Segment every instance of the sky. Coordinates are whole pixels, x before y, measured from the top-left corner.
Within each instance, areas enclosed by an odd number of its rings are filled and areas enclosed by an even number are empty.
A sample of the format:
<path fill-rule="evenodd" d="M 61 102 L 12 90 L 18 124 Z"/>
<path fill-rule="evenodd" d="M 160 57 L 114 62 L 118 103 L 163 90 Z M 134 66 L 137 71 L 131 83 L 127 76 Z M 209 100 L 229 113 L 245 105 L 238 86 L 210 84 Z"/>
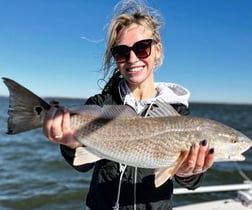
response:
<path fill-rule="evenodd" d="M 0 0 L 0 77 L 11 78 L 29 89 L 41 97 L 59 97 L 86 98 L 102 91 L 98 84 L 98 80 L 104 78 L 101 69 L 105 49 L 106 27 L 113 14 L 113 9 L 118 0 L 94 0 L 90 1 L 74 0 Z M 180 84 L 190 90 L 191 94 L 190 101 L 197 102 L 252 103 L 252 0 L 148 0 L 149 5 L 159 10 L 165 23 L 161 31 L 164 53 L 164 61 L 162 66 L 155 71 L 155 81 L 160 82 L 171 82 Z M 8 96 L 8 91 L 5 85 L 0 81 L 0 96 Z"/>

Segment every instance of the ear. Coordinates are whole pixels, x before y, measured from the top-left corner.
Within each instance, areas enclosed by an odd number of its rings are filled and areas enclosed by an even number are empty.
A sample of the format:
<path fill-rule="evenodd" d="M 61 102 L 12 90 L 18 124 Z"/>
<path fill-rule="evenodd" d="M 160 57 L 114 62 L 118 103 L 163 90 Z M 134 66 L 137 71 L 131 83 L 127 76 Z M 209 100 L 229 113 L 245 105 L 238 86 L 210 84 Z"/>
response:
<path fill-rule="evenodd" d="M 162 63 L 163 51 L 162 45 L 161 42 L 159 42 L 155 45 L 156 49 L 155 57 L 156 65 L 158 66 Z"/>

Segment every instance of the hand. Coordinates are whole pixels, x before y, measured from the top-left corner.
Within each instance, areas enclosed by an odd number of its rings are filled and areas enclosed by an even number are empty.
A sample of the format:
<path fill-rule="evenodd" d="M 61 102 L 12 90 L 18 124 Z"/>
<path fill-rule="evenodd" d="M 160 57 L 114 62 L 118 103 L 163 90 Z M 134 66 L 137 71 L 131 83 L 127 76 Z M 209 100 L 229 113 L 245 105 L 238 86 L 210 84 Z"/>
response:
<path fill-rule="evenodd" d="M 194 143 L 194 144 L 191 148 L 190 152 L 188 156 L 177 171 L 176 175 L 180 177 L 187 177 L 193 175 L 202 173 L 209 169 L 213 164 L 214 160 L 214 148 L 209 149 L 208 144 L 206 140 L 203 140 L 200 144 L 198 143 Z"/>
<path fill-rule="evenodd" d="M 44 121 L 43 130 L 44 135 L 51 141 L 65 145 L 73 149 L 82 146 L 80 142 L 78 142 L 71 129 L 70 122 L 70 115 L 69 111 L 65 108 L 59 107 L 59 106 L 58 102 L 53 102 L 51 107 L 47 114 L 47 115 Z"/>

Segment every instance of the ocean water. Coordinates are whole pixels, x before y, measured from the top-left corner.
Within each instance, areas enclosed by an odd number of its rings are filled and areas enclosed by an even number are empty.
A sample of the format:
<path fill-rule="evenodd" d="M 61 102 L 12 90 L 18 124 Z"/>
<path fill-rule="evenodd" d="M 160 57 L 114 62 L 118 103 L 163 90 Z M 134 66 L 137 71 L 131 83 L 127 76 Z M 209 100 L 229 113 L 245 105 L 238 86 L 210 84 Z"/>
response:
<path fill-rule="evenodd" d="M 6 135 L 7 121 L 8 98 L 0 97 L 0 200 L 0 210 L 77 210 L 85 208 L 85 199 L 92 171 L 85 173 L 81 173 L 76 171 L 67 164 L 61 156 L 58 145 L 47 140 L 41 133 L 41 128 L 18 135 Z M 216 120 L 233 127 L 252 138 L 252 105 L 211 104 L 190 104 L 191 115 L 204 117 Z M 252 150 L 245 152 L 246 160 L 242 162 L 233 162 L 217 163 L 208 171 L 203 185 L 238 184 L 243 182 L 244 178 L 240 175 L 239 171 L 243 171 L 247 177 L 252 178 Z M 209 200 L 227 198 L 235 196 L 234 192 L 225 192 L 221 193 L 194 194 L 188 195 L 174 195 L 174 206 L 198 202 Z M 58 99 L 62 104 L 67 106 L 72 105 L 78 105 L 82 103 L 82 100 L 64 99 Z"/>

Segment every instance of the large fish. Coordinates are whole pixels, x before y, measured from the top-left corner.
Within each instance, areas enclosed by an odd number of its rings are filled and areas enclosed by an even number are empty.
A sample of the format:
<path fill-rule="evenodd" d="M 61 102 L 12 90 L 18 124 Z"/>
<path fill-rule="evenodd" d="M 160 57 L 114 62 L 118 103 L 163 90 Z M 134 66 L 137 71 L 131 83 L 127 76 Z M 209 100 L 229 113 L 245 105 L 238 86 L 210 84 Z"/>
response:
<path fill-rule="evenodd" d="M 102 158 L 107 159 L 128 165 L 145 168 L 177 168 L 184 160 L 188 155 L 191 145 L 204 139 L 208 141 L 210 147 L 215 149 L 215 161 L 240 161 L 245 159 L 242 153 L 249 149 L 252 145 L 252 141 L 247 137 L 238 131 L 215 121 L 203 118 L 184 116 L 178 116 L 177 112 L 169 105 L 160 102 L 153 106 L 150 112 L 151 117 L 140 117 L 128 105 L 110 105 L 101 107 L 94 105 L 84 105 L 80 107 L 75 107 L 70 109 L 71 117 L 71 127 L 75 132 L 78 139 L 85 147 L 79 148 L 77 151 L 76 165 L 88 162 L 92 162 Z M 9 101 L 9 108 L 8 129 L 7 134 L 15 134 L 36 128 L 41 127 L 50 105 L 27 89 L 10 79 L 3 78 L 4 82 L 7 86 L 10 92 Z M 171 170 L 170 176 L 174 175 L 174 170 Z M 159 117 L 164 114 L 171 116 Z"/>

